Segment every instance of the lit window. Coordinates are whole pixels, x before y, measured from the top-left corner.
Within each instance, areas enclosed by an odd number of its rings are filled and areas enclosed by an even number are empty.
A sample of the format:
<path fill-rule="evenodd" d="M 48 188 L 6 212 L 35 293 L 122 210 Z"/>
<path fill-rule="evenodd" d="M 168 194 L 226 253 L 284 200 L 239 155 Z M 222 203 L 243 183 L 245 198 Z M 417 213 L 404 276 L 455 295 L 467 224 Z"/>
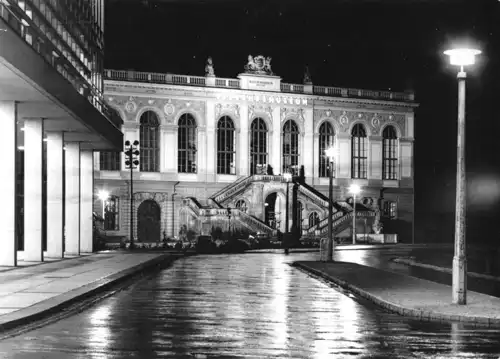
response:
<path fill-rule="evenodd" d="M 266 174 L 267 172 L 268 149 L 267 148 L 267 137 L 268 133 L 266 124 L 262 118 L 257 118 L 253 120 L 251 126 L 250 149 L 250 174 Z"/>
<path fill-rule="evenodd" d="M 330 165 L 329 160 L 325 153 L 325 150 L 334 145 L 334 130 L 332 125 L 328 122 L 324 122 L 321 126 L 319 130 L 319 153 L 320 157 L 319 170 L 319 177 L 329 177 L 329 169 Z M 333 177 L 336 175 L 333 171 Z M 334 171 L 334 168 L 331 169 Z"/>
<path fill-rule="evenodd" d="M 224 116 L 218 121 L 217 136 L 217 174 L 235 174 L 235 152 L 234 133 L 235 131 L 233 121 L 228 116 Z"/>
<path fill-rule="evenodd" d="M 384 204 L 384 216 L 388 217 L 392 219 L 398 218 L 397 217 L 397 202 L 393 201 L 385 201 Z"/>
<path fill-rule="evenodd" d="M 235 206 L 236 206 L 237 210 L 238 209 L 242 212 L 246 213 L 247 211 L 247 206 L 246 202 L 242 199 L 241 199 L 237 201 Z"/>
<path fill-rule="evenodd" d="M 140 139 L 139 143 L 140 155 L 140 171 L 145 172 L 159 172 L 159 152 L 160 148 L 159 137 L 159 121 L 155 112 L 147 111 L 141 115 L 140 122 Z"/>
<path fill-rule="evenodd" d="M 387 126 L 383 132 L 383 179 L 390 180 L 395 180 L 398 178 L 397 173 L 397 136 L 395 128 L 392 126 Z"/>
<path fill-rule="evenodd" d="M 367 179 L 367 153 L 366 132 L 364 127 L 360 124 L 356 124 L 353 129 L 351 134 L 352 138 L 352 178 Z"/>
<path fill-rule="evenodd" d="M 104 214 L 104 230 L 119 230 L 119 197 L 115 196 L 110 196 L 105 203 Z"/>
<path fill-rule="evenodd" d="M 311 212 L 309 216 L 309 228 L 310 228 L 318 224 L 320 220 L 319 221 L 319 216 L 317 212 Z"/>
<path fill-rule="evenodd" d="M 101 151 L 100 154 L 100 170 L 113 171 L 119 171 L 121 167 L 121 153 L 119 152 L 105 151 Z"/>
<path fill-rule="evenodd" d="M 197 126 L 194 117 L 190 114 L 183 114 L 180 118 L 178 124 L 178 173 L 197 173 L 197 163 L 196 159 L 197 153 Z"/>
<path fill-rule="evenodd" d="M 283 164 L 282 173 L 290 173 L 296 176 L 299 174 L 299 170 L 298 166 L 299 162 L 299 129 L 295 121 L 289 120 L 283 125 L 282 144 L 282 156 Z"/>

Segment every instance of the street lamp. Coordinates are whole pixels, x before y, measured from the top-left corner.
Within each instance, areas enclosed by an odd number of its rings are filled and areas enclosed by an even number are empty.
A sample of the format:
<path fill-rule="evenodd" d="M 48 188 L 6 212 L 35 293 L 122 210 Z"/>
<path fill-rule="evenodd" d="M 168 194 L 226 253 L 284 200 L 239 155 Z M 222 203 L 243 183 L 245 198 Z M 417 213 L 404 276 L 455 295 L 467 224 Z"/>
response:
<path fill-rule="evenodd" d="M 286 198 L 285 219 L 285 235 L 283 239 L 285 246 L 285 254 L 288 254 L 288 250 L 287 243 L 289 235 L 288 236 L 289 228 L 289 182 L 290 182 L 292 178 L 292 174 L 288 172 L 283 174 L 283 178 L 285 179 L 286 183 Z"/>
<path fill-rule="evenodd" d="M 128 169 L 130 169 L 130 249 L 134 249 L 134 234 L 133 230 L 134 208 L 133 180 L 133 169 L 136 169 L 139 165 L 139 161 L 137 158 L 140 154 L 138 149 L 139 141 L 135 140 L 132 144 L 128 139 L 125 143 L 125 155 L 126 157 L 125 164 Z"/>
<path fill-rule="evenodd" d="M 352 241 L 353 244 L 356 244 L 356 195 L 358 195 L 361 191 L 361 189 L 359 185 L 355 184 L 351 184 L 349 190 L 353 195 L 353 227 L 352 232 L 353 236 Z"/>
<path fill-rule="evenodd" d="M 108 200 L 109 196 L 109 192 L 105 190 L 100 190 L 98 193 L 98 197 L 101 201 L 102 205 L 102 217 L 105 223 L 105 202 Z M 105 228 L 105 224 L 104 225 Z"/>
<path fill-rule="evenodd" d="M 475 64 L 475 56 L 481 54 L 480 50 L 465 48 L 459 48 L 445 51 L 444 54 L 450 56 L 450 64 L 460 66 L 460 70 L 457 75 L 458 81 L 458 122 L 457 145 L 457 173 L 456 196 L 455 235 L 454 252 L 452 276 L 452 282 L 453 304 L 466 305 L 467 277 L 466 244 L 465 235 L 466 183 L 465 158 L 465 86 L 466 74 L 464 70 L 464 66 Z"/>
<path fill-rule="evenodd" d="M 228 223 L 228 228 L 229 236 L 231 236 L 231 208 L 227 207 L 227 211 Z"/>
<path fill-rule="evenodd" d="M 334 244 L 333 235 L 333 217 L 332 219 L 333 213 L 333 176 L 334 162 L 336 154 L 336 148 L 332 145 L 325 150 L 325 154 L 329 160 L 329 190 L 328 213 L 328 235 L 327 252 L 327 256 L 326 261 L 333 261 Z"/>

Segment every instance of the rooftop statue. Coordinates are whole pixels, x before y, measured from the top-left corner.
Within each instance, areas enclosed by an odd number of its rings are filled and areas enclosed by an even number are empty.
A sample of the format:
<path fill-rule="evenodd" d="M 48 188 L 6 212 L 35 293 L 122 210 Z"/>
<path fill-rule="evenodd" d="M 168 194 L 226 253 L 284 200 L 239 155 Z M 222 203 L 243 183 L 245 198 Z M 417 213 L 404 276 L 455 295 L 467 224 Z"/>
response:
<path fill-rule="evenodd" d="M 265 58 L 265 57 L 261 55 L 253 57 L 250 54 L 248 57 L 248 63 L 244 67 L 246 73 L 269 75 L 271 76 L 274 75 L 271 68 L 271 62 L 272 58 L 270 57 Z"/>
<path fill-rule="evenodd" d="M 214 67 L 213 62 L 211 57 L 208 57 L 207 62 L 205 68 L 205 75 L 208 76 L 215 76 L 214 69 Z"/>
<path fill-rule="evenodd" d="M 305 69 L 304 78 L 303 80 L 304 84 L 312 84 L 312 80 L 309 70 L 308 66 L 306 66 Z"/>

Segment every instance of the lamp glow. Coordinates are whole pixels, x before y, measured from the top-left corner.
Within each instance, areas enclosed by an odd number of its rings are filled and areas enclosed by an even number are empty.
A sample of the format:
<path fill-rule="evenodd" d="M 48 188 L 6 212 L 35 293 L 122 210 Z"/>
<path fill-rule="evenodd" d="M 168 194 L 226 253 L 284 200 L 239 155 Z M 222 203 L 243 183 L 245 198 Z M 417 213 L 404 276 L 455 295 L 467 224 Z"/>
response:
<path fill-rule="evenodd" d="M 109 197 L 109 192 L 104 190 L 102 190 L 98 192 L 98 198 L 102 201 L 106 201 Z"/>
<path fill-rule="evenodd" d="M 284 174 L 283 177 L 287 183 L 288 182 L 290 181 L 292 177 L 291 173 L 288 172 Z"/>
<path fill-rule="evenodd" d="M 337 152 L 334 146 L 330 146 L 324 151 L 326 156 L 331 160 L 333 160 L 336 156 Z"/>
<path fill-rule="evenodd" d="M 361 191 L 361 189 L 359 185 L 355 184 L 351 184 L 351 186 L 349 188 L 350 193 L 354 194 L 355 195 L 359 194 Z"/>
<path fill-rule="evenodd" d="M 475 56 L 481 54 L 481 50 L 466 48 L 459 48 L 457 49 L 453 49 L 445 51 L 444 50 L 444 54 L 450 57 L 450 64 L 453 65 L 462 66 L 473 65 L 475 62 Z"/>

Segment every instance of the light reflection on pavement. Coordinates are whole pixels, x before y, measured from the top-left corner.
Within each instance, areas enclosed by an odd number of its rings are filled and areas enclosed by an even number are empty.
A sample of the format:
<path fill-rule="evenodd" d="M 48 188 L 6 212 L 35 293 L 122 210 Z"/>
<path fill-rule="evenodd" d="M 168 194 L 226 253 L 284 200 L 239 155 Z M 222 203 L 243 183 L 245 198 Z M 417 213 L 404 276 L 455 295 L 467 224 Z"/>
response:
<path fill-rule="evenodd" d="M 500 352 L 500 331 L 470 327 L 460 324 L 441 324 L 421 322 L 385 312 L 362 299 L 352 298 L 288 265 L 295 260 L 316 260 L 319 252 L 307 253 L 292 253 L 288 256 L 278 253 L 200 256 L 180 259 L 173 266 L 139 282 L 83 312 L 31 332 L 0 342 L 0 357 L 9 358 L 267 358 L 477 358 L 497 357 Z M 390 251 L 337 251 L 335 259 L 385 267 L 397 267 L 400 271 L 409 270 L 406 266 L 388 262 L 384 259 L 405 254 L 398 250 Z"/>

